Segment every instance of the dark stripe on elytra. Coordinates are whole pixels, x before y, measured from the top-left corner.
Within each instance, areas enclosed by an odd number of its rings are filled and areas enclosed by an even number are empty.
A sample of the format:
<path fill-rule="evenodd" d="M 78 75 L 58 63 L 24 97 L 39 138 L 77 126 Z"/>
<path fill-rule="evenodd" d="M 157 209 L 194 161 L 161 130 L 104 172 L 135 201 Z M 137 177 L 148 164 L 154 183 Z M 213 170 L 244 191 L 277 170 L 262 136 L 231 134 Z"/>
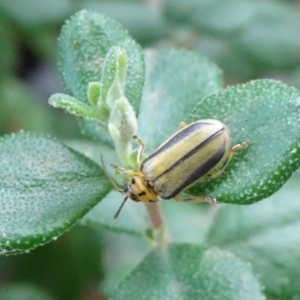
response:
<path fill-rule="evenodd" d="M 211 141 L 217 136 L 221 134 L 224 130 L 225 128 L 223 127 L 205 140 L 199 144 L 186 154 L 182 157 L 177 159 L 177 160 L 172 166 L 168 168 L 161 174 L 155 179 L 155 181 L 159 179 L 162 176 L 169 172 L 180 164 L 191 156 L 204 146 L 208 144 Z M 224 151 L 223 152 L 224 154 Z"/>
<path fill-rule="evenodd" d="M 189 125 L 180 132 L 179 132 L 170 140 L 163 146 L 152 154 L 143 162 L 141 166 L 141 170 L 143 169 L 143 165 L 148 161 L 154 156 L 158 155 L 163 152 L 167 149 L 177 144 L 178 144 L 178 142 L 182 140 L 188 135 L 189 135 L 194 132 L 200 130 L 204 125 L 211 124 L 207 122 L 198 122 L 191 125 Z"/>
<path fill-rule="evenodd" d="M 216 153 L 208 160 L 198 168 L 188 177 L 186 181 L 185 181 L 172 192 L 172 194 L 168 195 L 165 199 L 169 199 L 174 197 L 175 196 L 191 184 L 196 181 L 217 165 L 217 164 L 222 159 L 225 150 L 223 146 L 222 149 L 224 151 L 219 151 Z"/>

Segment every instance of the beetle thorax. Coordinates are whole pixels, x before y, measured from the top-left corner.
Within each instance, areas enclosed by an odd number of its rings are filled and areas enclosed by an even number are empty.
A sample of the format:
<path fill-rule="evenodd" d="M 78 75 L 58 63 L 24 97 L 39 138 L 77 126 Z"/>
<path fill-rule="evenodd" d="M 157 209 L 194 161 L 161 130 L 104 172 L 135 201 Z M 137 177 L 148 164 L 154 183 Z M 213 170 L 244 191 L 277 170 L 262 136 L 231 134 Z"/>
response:
<path fill-rule="evenodd" d="M 124 191 L 129 198 L 135 201 L 150 202 L 154 202 L 158 201 L 158 198 L 156 193 L 154 192 L 153 187 L 148 181 L 146 181 L 142 175 L 140 176 L 136 175 L 131 178 L 130 182 L 125 184 L 123 188 Z"/>

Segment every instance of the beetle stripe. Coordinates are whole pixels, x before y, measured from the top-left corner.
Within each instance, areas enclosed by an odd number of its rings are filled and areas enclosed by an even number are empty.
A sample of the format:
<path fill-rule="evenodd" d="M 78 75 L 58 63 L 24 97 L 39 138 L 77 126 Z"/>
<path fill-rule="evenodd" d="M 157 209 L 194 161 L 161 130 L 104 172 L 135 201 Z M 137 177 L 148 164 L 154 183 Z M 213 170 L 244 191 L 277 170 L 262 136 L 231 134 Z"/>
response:
<path fill-rule="evenodd" d="M 186 155 L 204 141 L 212 135 L 221 130 L 227 131 L 227 128 L 220 122 L 216 123 L 212 123 L 211 120 L 202 120 L 191 124 L 185 127 L 171 136 L 171 137 L 160 146 L 158 147 L 156 151 L 147 158 L 141 165 L 140 170 L 144 175 L 146 180 L 154 182 L 158 176 L 159 176 L 165 171 L 172 167 L 174 163 L 182 160 L 185 155 Z M 174 161 L 174 155 L 178 157 Z M 206 130 L 211 127 L 210 131 Z"/>
<path fill-rule="evenodd" d="M 156 150 L 153 154 L 149 155 L 145 162 L 155 156 L 156 156 L 165 151 L 165 150 L 178 145 L 178 143 L 184 142 L 184 139 L 188 137 L 195 132 L 200 131 L 202 126 L 203 127 L 208 125 L 212 125 L 208 122 L 202 122 L 196 122 L 187 126 L 180 131 L 175 133 Z"/>
<path fill-rule="evenodd" d="M 162 175 L 163 176 L 168 173 L 174 168 L 176 167 L 184 161 L 200 150 L 201 148 L 205 146 L 223 132 L 225 128 L 223 127 L 205 140 L 192 149 L 182 157 L 177 160 L 174 164 L 167 169 L 156 178 L 155 181 L 159 179 Z M 197 171 L 198 177 L 198 178 L 208 172 L 210 170 L 208 170 L 204 173 L 200 172 L 200 168 L 201 169 L 200 167 L 198 173 Z M 211 161 L 210 165 L 214 163 L 215 166 L 216 161 L 215 159 Z M 219 157 L 219 154 L 215 156 Z M 224 150 L 222 153 L 223 156 L 224 152 Z"/>
<path fill-rule="evenodd" d="M 166 141 L 158 147 L 156 151 L 145 160 L 141 165 L 140 170 L 143 175 L 146 182 L 151 183 L 154 193 L 165 199 L 172 198 L 192 184 L 202 178 L 208 173 L 223 163 L 230 151 L 230 133 L 226 126 L 222 123 L 216 120 L 201 120 L 188 125 L 175 133 Z"/>
<path fill-rule="evenodd" d="M 216 153 L 209 159 L 198 168 L 191 174 L 189 176 L 186 181 L 183 181 L 171 194 L 161 198 L 165 199 L 169 199 L 172 198 L 178 194 L 180 192 L 185 189 L 189 186 L 207 173 L 214 167 L 216 166 L 216 162 L 219 162 L 222 158 L 225 152 L 226 151 L 219 151 Z M 224 148 L 225 147 L 221 148 L 224 149 Z"/>

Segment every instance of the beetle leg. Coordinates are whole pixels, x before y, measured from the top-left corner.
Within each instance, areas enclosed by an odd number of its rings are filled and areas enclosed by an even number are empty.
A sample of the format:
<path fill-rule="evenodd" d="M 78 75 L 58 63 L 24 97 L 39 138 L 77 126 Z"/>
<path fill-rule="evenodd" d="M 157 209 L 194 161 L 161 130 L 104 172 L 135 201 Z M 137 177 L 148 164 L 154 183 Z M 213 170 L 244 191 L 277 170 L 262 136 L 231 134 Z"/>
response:
<path fill-rule="evenodd" d="M 179 130 L 180 130 L 186 127 L 187 125 L 187 123 L 185 122 L 181 122 L 179 125 L 178 131 Z"/>
<path fill-rule="evenodd" d="M 137 171 L 127 170 L 123 168 L 113 164 L 110 165 L 117 171 L 125 174 L 129 176 L 129 177 L 140 176 L 141 176 L 141 173 Z"/>
<path fill-rule="evenodd" d="M 117 171 L 123 173 L 127 173 L 127 170 L 114 164 L 111 164 L 112 167 Z"/>
<path fill-rule="evenodd" d="M 137 157 L 137 164 L 139 168 L 141 165 L 141 159 L 144 152 L 145 145 L 144 144 L 141 138 L 140 138 L 136 135 L 135 134 L 132 138 L 136 140 L 138 142 L 139 146 Z"/>
<path fill-rule="evenodd" d="M 186 202 L 193 203 L 202 202 L 206 202 L 211 204 L 215 204 L 219 203 L 216 199 L 208 197 L 209 196 L 199 196 L 188 198 L 180 197 L 180 195 L 178 195 L 174 197 L 175 201 L 180 202 Z"/>
<path fill-rule="evenodd" d="M 212 173 L 209 173 L 204 176 L 205 177 L 212 178 L 216 178 L 220 176 L 223 172 L 232 158 L 236 152 L 247 147 L 248 146 L 248 142 L 243 142 L 242 144 L 238 144 L 233 147 L 230 152 L 228 156 L 221 169 L 220 169 L 216 171 L 212 171 Z"/>

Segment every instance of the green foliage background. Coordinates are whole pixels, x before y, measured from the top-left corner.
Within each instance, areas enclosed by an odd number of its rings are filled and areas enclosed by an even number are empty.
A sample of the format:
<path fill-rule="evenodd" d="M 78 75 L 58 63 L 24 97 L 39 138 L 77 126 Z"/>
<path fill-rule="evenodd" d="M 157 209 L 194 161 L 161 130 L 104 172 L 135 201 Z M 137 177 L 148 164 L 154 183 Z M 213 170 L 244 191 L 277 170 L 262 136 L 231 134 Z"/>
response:
<path fill-rule="evenodd" d="M 204 69 L 198 70 L 196 65 L 184 64 L 176 51 L 154 56 L 152 50 L 146 50 L 146 94 L 154 91 L 165 97 L 165 103 L 170 103 L 176 94 L 183 101 L 175 107 L 180 112 L 177 119 L 163 113 L 168 107 L 159 110 L 152 106 L 157 119 L 149 129 L 149 119 L 151 115 L 145 99 L 138 105 L 139 95 L 128 94 L 138 100 L 132 105 L 141 109 L 139 134 L 146 137 L 158 133 L 146 143 L 150 153 L 169 133 L 169 128 L 176 127 L 187 113 L 210 117 L 219 117 L 217 103 L 245 87 L 232 87 L 219 98 L 212 96 L 203 101 L 191 111 L 185 111 L 189 105 L 183 99 L 192 99 L 194 95 L 204 98 L 222 89 L 222 70 L 225 86 L 260 78 L 276 79 L 296 88 L 300 88 L 300 8 L 296 1 L 203 0 L 129 1 L 57 0 L 53 1 L 35 0 L 26 1 L 2 0 L 0 7 L 0 135 L 15 133 L 21 130 L 34 132 L 25 136 L 13 150 L 23 158 L 17 165 L 26 172 L 27 153 L 38 144 L 47 155 L 47 161 L 40 163 L 44 156 L 37 152 L 35 168 L 42 174 L 48 173 L 40 167 L 56 168 L 78 157 L 74 165 L 68 165 L 68 177 L 63 176 L 60 181 L 72 191 L 60 196 L 75 201 L 76 218 L 84 217 L 81 222 L 56 241 L 23 255 L 0 258 L 0 299 L 105 299 L 109 294 L 114 299 L 125 299 L 131 296 L 137 299 L 202 299 L 208 292 L 217 299 L 249 299 L 261 299 L 261 292 L 271 299 L 296 299 L 300 298 L 299 271 L 300 252 L 299 201 L 299 177 L 296 173 L 277 194 L 252 206 L 221 205 L 216 209 L 203 205 L 186 205 L 165 201 L 162 205 L 169 231 L 175 243 L 164 253 L 151 249 L 143 234 L 148 225 L 143 206 L 129 202 L 117 221 L 111 219 L 123 196 L 112 192 L 86 215 L 86 211 L 80 204 L 84 196 L 92 200 L 86 205 L 93 206 L 104 193 L 102 187 L 108 184 L 98 165 L 101 152 L 110 162 L 118 163 L 110 147 L 112 142 L 103 138 L 103 132 L 97 133 L 103 143 L 102 147 L 88 136 L 96 134 L 89 129 L 89 123 L 78 125 L 74 117 L 53 108 L 46 103 L 51 94 L 63 91 L 59 79 L 57 63 L 57 39 L 64 21 L 80 9 L 90 9 L 112 17 L 128 30 L 129 34 L 144 48 L 177 47 L 195 51 L 188 59 L 199 58 Z M 252 158 L 261 173 L 252 174 L 253 186 L 259 186 L 262 177 L 266 183 L 277 172 L 285 173 L 284 182 L 297 168 L 299 155 L 292 150 L 300 146 L 289 142 L 299 135 L 298 125 L 292 122 L 298 118 L 299 90 L 262 84 L 258 95 L 248 85 L 245 89 L 245 103 L 256 100 L 259 94 L 267 108 L 256 115 L 260 125 L 274 124 L 258 138 L 253 124 L 251 141 L 266 141 L 262 147 L 252 145 L 256 156 Z M 16 224 L 21 237 L 24 232 L 39 245 L 54 239 L 61 233 L 60 228 L 68 229 L 72 224 L 62 224 L 60 216 L 70 213 L 66 202 L 53 201 L 59 188 L 50 187 L 45 192 L 45 207 L 54 214 L 49 222 L 57 221 L 52 232 L 47 237 L 36 235 L 39 227 L 47 228 L 32 217 L 26 228 L 21 209 Z M 177 84 L 161 81 L 159 76 L 168 77 L 166 66 L 172 60 L 175 69 L 195 75 L 187 80 L 195 83 L 195 90 L 184 93 Z M 228 121 L 235 135 L 243 139 L 242 123 L 247 119 L 244 103 L 240 103 L 235 118 Z M 65 77 L 63 81 L 72 95 L 84 100 L 85 91 L 76 89 L 77 78 Z M 14 136 L 4 138 L 8 150 L 0 154 L 3 169 L 14 156 L 10 149 Z M 50 135 L 63 141 L 71 148 L 61 148 L 46 139 L 41 142 L 37 134 Z M 272 102 L 270 89 L 280 95 L 275 110 L 268 107 Z M 86 177 L 103 182 L 98 189 L 91 188 L 86 182 Z M 268 146 L 274 142 L 277 146 L 275 155 L 270 157 Z M 28 249 L 28 240 L 20 238 L 20 250 Z M 164 130 L 154 127 L 159 125 L 158 119 L 169 123 Z M 239 272 L 245 273 L 246 289 L 240 280 Z M 80 176 L 71 181 L 73 170 L 80 170 Z M 6 232 L 6 224 L 0 221 L 2 238 Z M 193 274 L 192 280 L 185 281 L 184 273 Z M 82 159 L 72 148 L 92 159 Z M 237 178 L 243 176 L 243 165 L 236 174 Z M 280 106 L 287 98 L 294 104 Z M 29 135 L 35 139 L 36 143 L 26 142 Z M 211 78 L 202 78 L 201 73 L 210 74 Z M 239 196 L 240 190 L 229 187 Z M 177 286 L 175 282 L 185 282 L 184 286 Z M 212 284 L 216 277 L 221 285 Z M 187 286 L 198 287 L 191 292 Z M 45 183 L 50 178 L 41 176 Z M 287 171 L 284 165 L 291 162 Z M 69 59 L 76 59 L 76 52 Z M 286 161 L 279 160 L 284 154 Z M 239 295 L 230 292 L 241 291 Z"/>

